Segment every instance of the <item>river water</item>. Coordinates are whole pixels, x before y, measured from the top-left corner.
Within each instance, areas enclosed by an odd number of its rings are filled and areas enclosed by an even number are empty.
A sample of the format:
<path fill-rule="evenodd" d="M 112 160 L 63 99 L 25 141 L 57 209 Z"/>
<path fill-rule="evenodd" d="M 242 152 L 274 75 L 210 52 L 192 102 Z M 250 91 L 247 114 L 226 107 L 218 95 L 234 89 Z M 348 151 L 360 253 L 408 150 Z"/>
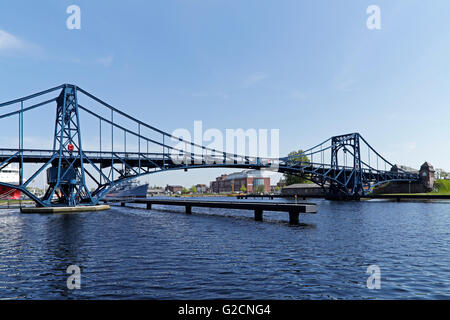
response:
<path fill-rule="evenodd" d="M 61 215 L 23 215 L 17 209 L 0 210 L 0 298 L 5 299 L 446 299 L 450 298 L 450 202 L 389 202 L 385 201 L 331 202 L 324 200 L 314 200 L 318 205 L 318 213 L 314 215 L 300 215 L 302 226 L 288 226 L 288 213 L 264 212 L 265 222 L 255 222 L 251 211 L 199 208 L 193 208 L 193 215 L 185 215 L 183 207 L 153 206 L 153 210 L 113 207 L 110 211 Z M 81 270 L 81 289 L 67 289 L 68 265 L 78 265 Z M 379 266 L 381 289 L 368 289 L 366 268 L 371 265 Z"/>

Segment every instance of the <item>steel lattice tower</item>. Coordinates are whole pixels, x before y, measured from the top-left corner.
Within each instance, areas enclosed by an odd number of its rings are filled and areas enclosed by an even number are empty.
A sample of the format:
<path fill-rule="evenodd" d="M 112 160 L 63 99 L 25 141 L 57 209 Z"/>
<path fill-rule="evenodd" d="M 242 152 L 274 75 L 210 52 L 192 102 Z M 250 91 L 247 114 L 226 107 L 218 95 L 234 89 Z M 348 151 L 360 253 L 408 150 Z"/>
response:
<path fill-rule="evenodd" d="M 49 204 L 55 194 L 58 198 L 59 202 L 66 205 L 73 206 L 83 203 L 93 203 L 93 200 L 85 181 L 85 177 L 79 114 L 77 96 L 77 87 L 72 85 L 65 85 L 61 93 L 57 99 L 57 108 L 53 148 L 56 158 L 52 163 L 52 165 L 47 171 L 47 177 L 49 186 L 43 199 L 44 203 Z"/>

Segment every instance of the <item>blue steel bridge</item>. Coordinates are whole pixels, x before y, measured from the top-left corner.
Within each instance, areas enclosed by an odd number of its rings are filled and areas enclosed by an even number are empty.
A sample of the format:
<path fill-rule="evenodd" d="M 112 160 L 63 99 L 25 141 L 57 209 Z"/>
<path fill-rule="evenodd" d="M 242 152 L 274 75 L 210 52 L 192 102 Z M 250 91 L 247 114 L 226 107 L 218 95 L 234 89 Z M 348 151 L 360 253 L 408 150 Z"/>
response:
<path fill-rule="evenodd" d="M 0 182 L 4 186 L 17 189 L 34 201 L 39 206 L 60 206 L 97 205 L 114 185 L 134 178 L 165 171 L 210 168 L 266 169 L 304 177 L 325 188 L 330 199 L 357 199 L 369 193 L 375 186 L 393 181 L 418 181 L 420 176 L 399 169 L 384 158 L 357 132 L 332 137 L 313 147 L 290 156 L 275 158 L 266 158 L 222 152 L 184 140 L 147 124 L 74 85 L 65 84 L 38 93 L 0 104 L 0 134 L 5 137 L 13 135 L 15 145 L 6 147 L 0 143 L 0 170 L 14 163 L 19 167 L 19 180 L 17 184 Z M 36 124 L 42 119 L 53 118 L 54 127 L 48 140 L 53 142 L 46 148 L 26 148 L 23 144 L 29 140 L 24 123 L 31 120 Z M 44 196 L 36 196 L 29 188 L 34 180 L 41 175 L 48 182 Z M 17 125 L 17 131 L 11 129 L 12 124 Z M 298 141 L 298 145 L 303 145 L 304 141 Z M 178 147 L 170 145 L 175 141 Z M 185 145 L 185 149 L 178 146 Z"/>

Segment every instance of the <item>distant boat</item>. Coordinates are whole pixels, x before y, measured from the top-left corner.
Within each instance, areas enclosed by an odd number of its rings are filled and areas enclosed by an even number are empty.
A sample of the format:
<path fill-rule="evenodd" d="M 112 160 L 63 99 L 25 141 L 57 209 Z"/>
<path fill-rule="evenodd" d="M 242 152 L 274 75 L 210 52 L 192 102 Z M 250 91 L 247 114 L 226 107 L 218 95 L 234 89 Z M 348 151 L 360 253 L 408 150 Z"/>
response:
<path fill-rule="evenodd" d="M 110 190 L 106 196 L 106 198 L 126 198 L 130 197 L 143 198 L 147 197 L 147 192 L 149 184 L 144 184 L 140 185 L 136 180 L 129 180 L 118 184 Z"/>

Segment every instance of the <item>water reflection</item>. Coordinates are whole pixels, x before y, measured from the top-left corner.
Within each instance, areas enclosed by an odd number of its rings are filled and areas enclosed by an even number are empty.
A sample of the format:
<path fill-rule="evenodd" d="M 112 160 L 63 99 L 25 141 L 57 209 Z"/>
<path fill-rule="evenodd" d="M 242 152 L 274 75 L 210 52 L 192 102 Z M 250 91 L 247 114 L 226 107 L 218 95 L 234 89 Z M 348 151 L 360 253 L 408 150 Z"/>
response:
<path fill-rule="evenodd" d="M 72 291 L 63 285 L 69 275 L 66 272 L 68 266 L 73 265 L 79 266 L 83 273 L 83 266 L 89 258 L 84 247 L 84 234 L 85 236 L 84 224 L 85 215 L 81 214 L 63 214 L 57 215 L 49 216 L 45 224 L 45 235 L 43 239 L 43 248 L 47 255 L 51 256 L 53 263 L 48 265 L 42 276 L 49 278 L 47 275 L 51 275 L 48 285 L 48 290 L 53 293 L 59 294 L 63 297 L 70 296 Z"/>

